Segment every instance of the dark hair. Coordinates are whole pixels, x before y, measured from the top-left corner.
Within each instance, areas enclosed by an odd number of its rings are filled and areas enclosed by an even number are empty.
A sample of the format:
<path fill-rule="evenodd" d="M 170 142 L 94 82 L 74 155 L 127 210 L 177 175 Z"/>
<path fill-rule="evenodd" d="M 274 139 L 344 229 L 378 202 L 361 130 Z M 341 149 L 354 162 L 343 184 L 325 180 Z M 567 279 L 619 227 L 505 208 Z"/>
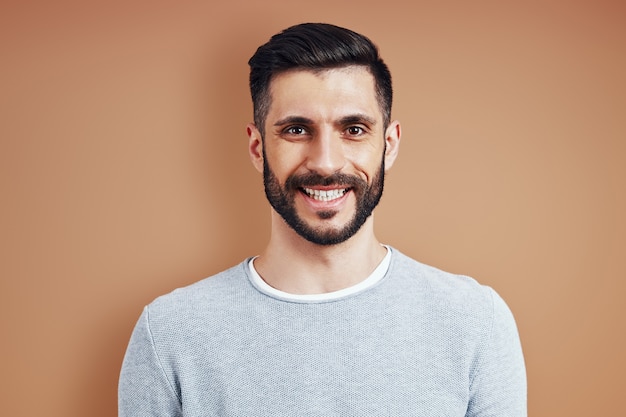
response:
<path fill-rule="evenodd" d="M 366 37 L 353 31 L 330 24 L 318 23 L 305 23 L 290 27 L 275 35 L 265 44 L 259 47 L 249 61 L 250 69 L 250 87 L 253 104 L 254 122 L 264 136 L 264 124 L 269 110 L 271 99 L 269 91 L 270 82 L 275 75 L 293 69 L 301 69 L 315 71 L 356 65 L 366 67 L 374 77 L 379 105 L 383 116 L 383 121 L 385 128 L 390 120 L 392 100 L 392 91 L 391 76 L 387 66 L 380 57 L 377 47 Z"/>

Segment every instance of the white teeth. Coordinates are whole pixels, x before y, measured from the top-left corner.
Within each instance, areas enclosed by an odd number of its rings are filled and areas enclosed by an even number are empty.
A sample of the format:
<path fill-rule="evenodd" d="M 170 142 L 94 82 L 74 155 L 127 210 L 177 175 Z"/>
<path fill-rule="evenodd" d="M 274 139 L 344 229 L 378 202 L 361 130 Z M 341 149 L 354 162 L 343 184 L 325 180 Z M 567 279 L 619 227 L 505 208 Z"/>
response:
<path fill-rule="evenodd" d="M 308 188 L 303 188 L 307 195 L 316 200 L 321 201 L 331 201 L 335 199 L 339 198 L 343 196 L 347 190 L 345 189 L 320 190 L 316 190 Z"/>

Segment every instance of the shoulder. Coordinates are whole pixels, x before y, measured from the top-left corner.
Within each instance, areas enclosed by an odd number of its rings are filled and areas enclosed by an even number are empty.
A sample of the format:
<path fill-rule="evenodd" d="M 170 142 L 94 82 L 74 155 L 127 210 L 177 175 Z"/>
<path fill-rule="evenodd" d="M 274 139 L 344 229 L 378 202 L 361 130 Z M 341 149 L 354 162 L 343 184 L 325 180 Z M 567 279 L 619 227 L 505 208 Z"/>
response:
<path fill-rule="evenodd" d="M 402 253 L 396 249 L 392 249 L 392 261 L 390 267 L 390 273 L 404 281 L 424 291 L 451 295 L 476 296 L 482 297 L 486 296 L 490 297 L 491 290 L 486 286 L 482 285 L 475 279 L 469 276 L 451 273 L 429 265 L 420 262 Z"/>
<path fill-rule="evenodd" d="M 425 315 L 433 326 L 446 329 L 448 335 L 460 335 L 465 341 L 474 340 L 476 352 L 481 352 L 489 346 L 496 346 L 499 350 L 503 345 L 514 348 L 520 344 L 515 319 L 507 304 L 497 292 L 489 286 L 483 285 L 471 277 L 450 273 L 419 262 L 395 250 L 389 272 L 396 288 L 396 298 L 411 306 L 412 311 Z"/>
<path fill-rule="evenodd" d="M 502 308 L 503 301 L 497 293 L 491 287 L 483 285 L 473 278 L 468 276 L 447 272 L 440 269 L 420 262 L 405 255 L 396 249 L 392 249 L 393 256 L 389 271 L 395 284 L 412 297 L 414 297 L 421 303 L 439 311 L 445 311 L 445 316 L 456 315 L 462 316 L 466 320 L 484 321 L 489 322 L 493 319 L 494 309 Z"/>
<path fill-rule="evenodd" d="M 169 293 L 156 298 L 145 308 L 151 322 L 163 319 L 171 320 L 172 317 L 180 317 L 186 319 L 192 318 L 200 314 L 205 314 L 227 308 L 251 289 L 248 278 L 247 260 L 228 269 L 184 287 L 178 288 Z"/>

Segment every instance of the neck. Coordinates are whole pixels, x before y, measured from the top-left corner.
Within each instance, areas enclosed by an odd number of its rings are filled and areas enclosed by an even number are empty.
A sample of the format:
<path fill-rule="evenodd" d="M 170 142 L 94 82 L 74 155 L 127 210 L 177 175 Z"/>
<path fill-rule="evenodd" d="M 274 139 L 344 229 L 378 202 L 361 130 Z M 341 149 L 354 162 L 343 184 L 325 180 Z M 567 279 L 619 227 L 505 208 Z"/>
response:
<path fill-rule="evenodd" d="M 309 242 L 298 235 L 275 214 L 272 219 L 272 232 L 269 244 L 265 250 L 255 261 L 255 267 L 261 277 L 271 286 L 282 291 L 294 294 L 317 294 L 335 291 L 355 285 L 368 277 L 385 256 L 386 250 L 375 237 L 373 230 L 373 216 L 369 218 L 359 231 L 349 239 L 337 245 L 319 245 Z"/>

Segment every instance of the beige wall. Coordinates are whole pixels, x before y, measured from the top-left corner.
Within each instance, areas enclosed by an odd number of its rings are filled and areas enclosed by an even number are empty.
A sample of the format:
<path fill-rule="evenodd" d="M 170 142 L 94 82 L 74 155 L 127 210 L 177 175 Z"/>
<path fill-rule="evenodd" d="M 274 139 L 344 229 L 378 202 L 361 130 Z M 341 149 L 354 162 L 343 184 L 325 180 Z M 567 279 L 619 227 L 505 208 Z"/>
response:
<path fill-rule="evenodd" d="M 268 237 L 268 213 L 259 178 L 247 159 L 245 124 L 252 117 L 247 88 L 247 59 L 261 42 L 283 27 L 302 21 L 328 21 L 364 32 L 378 43 L 394 75 L 396 94 L 394 115 L 404 123 L 401 155 L 389 178 L 384 200 L 376 215 L 379 238 L 414 257 L 450 271 L 469 274 L 496 288 L 510 304 L 518 321 L 528 366 L 530 415 L 534 417 L 624 415 L 625 330 L 626 168 L 626 8 L 621 1 L 413 2 L 401 0 L 344 2 L 325 0 L 301 3 L 272 0 L 253 5 L 234 0 L 218 7 L 207 2 L 101 2 L 101 6 L 84 6 L 84 2 L 43 2 L 0 7 L 0 112 L 0 196 L 0 294 L 2 415 L 11 416 L 115 416 L 117 375 L 128 338 L 143 305 L 159 294 L 210 275 L 259 251 Z"/>

